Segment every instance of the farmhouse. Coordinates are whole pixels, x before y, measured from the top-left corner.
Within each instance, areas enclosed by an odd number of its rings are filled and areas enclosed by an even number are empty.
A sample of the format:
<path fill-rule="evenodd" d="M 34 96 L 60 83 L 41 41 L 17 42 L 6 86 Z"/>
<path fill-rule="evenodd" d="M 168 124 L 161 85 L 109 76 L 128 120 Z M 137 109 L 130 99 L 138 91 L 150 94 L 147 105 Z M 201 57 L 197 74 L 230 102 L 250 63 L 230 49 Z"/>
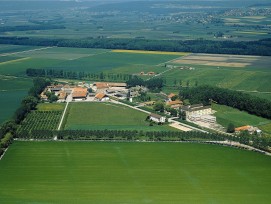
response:
<path fill-rule="evenodd" d="M 99 93 L 95 95 L 95 100 L 102 102 L 110 100 L 109 99 L 109 98 L 106 94 L 102 93 Z"/>
<path fill-rule="evenodd" d="M 87 96 L 88 90 L 87 92 L 87 88 L 77 87 L 73 89 L 72 96 L 73 100 L 85 100 Z"/>
<path fill-rule="evenodd" d="M 166 117 L 156 114 L 152 113 L 151 112 L 150 119 L 151 120 L 158 123 L 160 122 L 161 123 L 165 123 L 166 121 Z"/>
<path fill-rule="evenodd" d="M 183 105 L 183 102 L 179 100 L 174 100 L 176 101 L 169 101 L 165 104 L 167 105 L 171 107 L 171 108 L 178 109 Z"/>

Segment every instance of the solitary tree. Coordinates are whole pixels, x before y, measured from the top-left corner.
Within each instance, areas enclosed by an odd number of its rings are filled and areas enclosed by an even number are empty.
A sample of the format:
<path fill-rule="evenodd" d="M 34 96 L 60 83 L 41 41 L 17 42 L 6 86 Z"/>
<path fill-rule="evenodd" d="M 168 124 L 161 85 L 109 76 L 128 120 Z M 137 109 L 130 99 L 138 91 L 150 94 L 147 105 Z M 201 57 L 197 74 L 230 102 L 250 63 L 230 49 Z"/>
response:
<path fill-rule="evenodd" d="M 234 124 L 230 123 L 229 123 L 227 128 L 227 132 L 230 133 L 234 133 L 235 132 L 235 128 Z"/>

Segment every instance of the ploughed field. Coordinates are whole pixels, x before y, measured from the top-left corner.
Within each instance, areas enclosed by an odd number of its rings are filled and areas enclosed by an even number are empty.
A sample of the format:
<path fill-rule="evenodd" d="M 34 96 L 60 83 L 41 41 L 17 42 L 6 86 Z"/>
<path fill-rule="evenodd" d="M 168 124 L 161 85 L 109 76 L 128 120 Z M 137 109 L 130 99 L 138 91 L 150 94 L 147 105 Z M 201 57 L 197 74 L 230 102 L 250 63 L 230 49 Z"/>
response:
<path fill-rule="evenodd" d="M 185 143 L 130 143 L 66 142 L 23 142 L 16 141 L 10 147 L 0 163 L 0 203 L 106 203 L 236 203 L 269 203 L 271 198 L 271 191 L 270 187 L 271 177 L 270 173 L 271 167 L 270 157 L 256 153 L 232 148 L 212 145 Z"/>

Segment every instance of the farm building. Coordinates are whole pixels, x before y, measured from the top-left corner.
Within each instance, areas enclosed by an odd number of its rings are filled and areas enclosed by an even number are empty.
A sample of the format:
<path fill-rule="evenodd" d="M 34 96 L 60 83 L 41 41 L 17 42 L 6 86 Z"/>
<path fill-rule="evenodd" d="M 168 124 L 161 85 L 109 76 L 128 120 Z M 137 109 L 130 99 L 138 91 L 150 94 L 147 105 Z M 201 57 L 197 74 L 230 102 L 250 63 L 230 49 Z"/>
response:
<path fill-rule="evenodd" d="M 59 91 L 58 94 L 58 101 L 61 102 L 65 102 L 65 101 L 67 97 L 67 93 L 66 92 L 62 90 L 63 91 Z"/>
<path fill-rule="evenodd" d="M 58 84 L 58 85 L 51 86 L 47 86 L 48 91 L 53 92 L 58 92 L 62 90 L 63 86 L 62 84 Z"/>
<path fill-rule="evenodd" d="M 109 99 L 109 98 L 106 94 L 102 93 L 99 93 L 95 95 L 95 100 L 102 102 L 110 100 Z"/>
<path fill-rule="evenodd" d="M 168 101 L 172 101 L 172 98 L 178 96 L 176 94 L 172 93 L 171 92 L 168 96 Z"/>
<path fill-rule="evenodd" d="M 93 85 L 94 90 L 99 93 L 103 93 L 108 89 L 113 89 L 117 90 L 121 89 L 125 89 L 127 85 L 126 83 L 115 83 L 111 82 L 113 83 L 109 82 L 95 82 Z"/>
<path fill-rule="evenodd" d="M 183 106 L 182 108 L 182 112 L 183 110 L 186 114 L 186 116 L 188 119 L 194 116 L 200 115 L 199 116 L 203 115 L 207 115 L 212 114 L 212 111 L 211 106 L 203 106 L 203 104 L 194 104 L 196 105 Z"/>
<path fill-rule="evenodd" d="M 212 115 L 193 115 L 189 118 L 191 121 L 200 122 L 208 123 L 211 124 L 209 123 L 214 124 L 216 121 L 216 117 Z"/>
<path fill-rule="evenodd" d="M 71 86 L 67 84 L 63 86 L 62 90 L 65 91 L 66 94 L 71 94 L 74 87 L 75 86 Z"/>
<path fill-rule="evenodd" d="M 167 105 L 171 107 L 171 108 L 178 109 L 183 105 L 183 102 L 179 100 L 174 100 L 176 101 L 169 101 L 165 104 Z"/>
<path fill-rule="evenodd" d="M 150 119 L 151 120 L 158 123 L 160 122 L 161 123 L 165 123 L 166 121 L 166 117 L 156 114 L 152 113 L 151 112 Z"/>
<path fill-rule="evenodd" d="M 47 90 L 46 88 L 40 95 L 41 100 L 46 101 L 48 100 L 48 98 L 46 94 L 45 94 Z"/>
<path fill-rule="evenodd" d="M 235 128 L 235 132 L 247 131 L 251 134 L 255 133 L 256 131 L 257 134 L 261 134 L 261 132 L 262 132 L 259 128 L 247 125 L 245 126 L 243 126 Z"/>
<path fill-rule="evenodd" d="M 88 94 L 87 88 L 78 87 L 74 88 L 74 89 L 72 93 L 72 96 L 73 100 L 85 100 L 87 96 L 87 92 Z"/>

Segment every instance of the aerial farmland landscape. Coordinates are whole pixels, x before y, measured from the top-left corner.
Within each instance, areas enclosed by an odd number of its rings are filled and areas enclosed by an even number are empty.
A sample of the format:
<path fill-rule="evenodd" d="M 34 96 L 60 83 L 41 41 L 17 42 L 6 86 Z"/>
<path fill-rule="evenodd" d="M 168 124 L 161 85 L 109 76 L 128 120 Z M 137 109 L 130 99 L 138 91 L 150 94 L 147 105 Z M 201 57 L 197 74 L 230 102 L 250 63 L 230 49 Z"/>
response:
<path fill-rule="evenodd" d="M 270 203 L 271 197 L 271 47 L 271 3 L 267 0 L 190 0 L 167 1 L 163 0 L 138 1 L 132 0 L 85 0 L 79 1 L 39 0 L 0 1 L 0 203 L 128 203 L 158 203 Z"/>

